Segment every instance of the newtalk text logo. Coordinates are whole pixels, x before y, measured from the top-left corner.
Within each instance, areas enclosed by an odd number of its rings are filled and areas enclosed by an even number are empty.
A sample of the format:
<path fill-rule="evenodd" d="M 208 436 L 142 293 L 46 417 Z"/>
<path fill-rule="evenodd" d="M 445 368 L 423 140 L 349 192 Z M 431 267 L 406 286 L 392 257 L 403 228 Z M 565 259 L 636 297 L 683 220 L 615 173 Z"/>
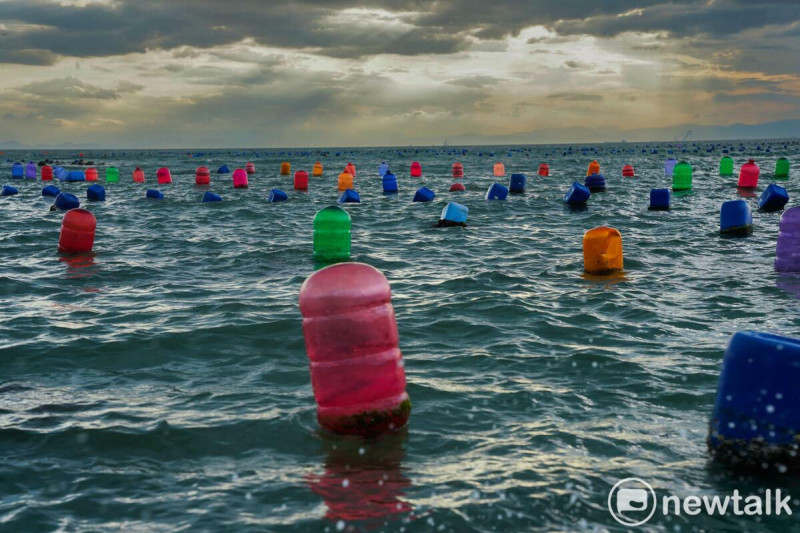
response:
<path fill-rule="evenodd" d="M 707 496 L 690 495 L 682 498 L 674 495 L 665 495 L 659 500 L 651 485 L 638 478 L 626 478 L 616 483 L 611 489 L 608 499 L 608 509 L 615 520 L 623 525 L 633 527 L 645 524 L 658 512 L 663 515 L 678 516 L 682 515 L 695 516 L 702 514 L 713 516 L 731 515 L 736 516 L 792 516 L 792 511 L 789 505 L 792 496 L 782 493 L 781 489 L 774 490 L 768 488 L 763 495 L 752 495 L 742 496 L 737 489 L 731 495 L 721 495 Z"/>

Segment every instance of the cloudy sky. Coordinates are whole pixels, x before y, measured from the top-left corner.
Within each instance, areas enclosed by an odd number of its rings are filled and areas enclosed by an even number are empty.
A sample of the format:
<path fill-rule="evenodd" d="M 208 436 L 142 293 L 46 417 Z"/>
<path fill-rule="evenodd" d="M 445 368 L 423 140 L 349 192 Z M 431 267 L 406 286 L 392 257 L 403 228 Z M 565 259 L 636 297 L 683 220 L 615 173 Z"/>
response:
<path fill-rule="evenodd" d="M 236 0 L 0 0 L 0 142 L 15 141 L 29 146 L 80 143 L 131 147 L 318 146 L 440 144 L 444 142 L 548 142 L 636 138 L 635 130 L 662 128 L 653 136 L 678 135 L 686 125 L 754 124 L 800 118 L 800 0 L 629 1 L 625 0 L 329 0 L 307 1 Z"/>

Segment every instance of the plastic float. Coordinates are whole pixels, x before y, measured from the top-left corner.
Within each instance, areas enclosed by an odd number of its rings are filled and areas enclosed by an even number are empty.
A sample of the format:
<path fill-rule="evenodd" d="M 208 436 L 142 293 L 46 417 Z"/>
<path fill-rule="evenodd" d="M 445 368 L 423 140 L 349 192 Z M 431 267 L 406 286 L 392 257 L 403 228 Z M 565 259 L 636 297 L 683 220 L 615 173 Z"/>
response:
<path fill-rule="evenodd" d="M 58 210 L 66 211 L 80 207 L 80 203 L 78 198 L 74 195 L 70 193 L 63 192 L 59 193 L 54 202 L 53 207 Z"/>
<path fill-rule="evenodd" d="M 137 166 L 132 175 L 133 182 L 140 183 L 144 183 L 145 181 L 145 176 L 143 171 L 141 168 Z"/>
<path fill-rule="evenodd" d="M 25 170 L 24 166 L 18 162 L 12 163 L 11 176 L 14 179 L 24 179 Z"/>
<path fill-rule="evenodd" d="M 53 176 L 61 181 L 66 181 L 66 179 L 68 175 L 68 171 L 60 166 L 57 166 L 53 168 Z"/>
<path fill-rule="evenodd" d="M 756 164 L 754 159 L 750 159 L 747 163 L 743 164 L 740 169 L 738 184 L 739 188 L 753 189 L 757 187 L 760 170 Z"/>
<path fill-rule="evenodd" d="M 410 176 L 413 177 L 421 177 L 422 175 L 422 168 L 420 163 L 416 161 L 411 163 L 410 170 Z"/>
<path fill-rule="evenodd" d="M 36 164 L 31 161 L 26 165 L 25 170 L 25 178 L 28 179 L 36 179 L 37 175 L 37 168 Z"/>
<path fill-rule="evenodd" d="M 12 186 L 6 185 L 5 184 L 0 192 L 0 196 L 10 196 L 17 195 L 18 193 L 18 189 Z"/>
<path fill-rule="evenodd" d="M 115 167 L 111 166 L 106 169 L 105 173 L 106 183 L 115 183 L 119 182 L 119 170 Z"/>
<path fill-rule="evenodd" d="M 317 404 L 317 420 L 323 428 L 337 434 L 371 437 L 406 426 L 410 415 L 411 403 L 405 389 L 406 383 L 389 283 L 380 271 L 364 263 L 340 263 L 323 268 L 308 277 L 300 289 L 299 304 L 303 319 L 303 330 L 310 369 L 312 386 Z"/>
<path fill-rule="evenodd" d="M 681 161 L 674 166 L 673 173 L 673 190 L 677 191 L 692 190 L 692 168 L 686 161 Z"/>
<path fill-rule="evenodd" d="M 433 201 L 435 197 L 435 193 L 430 189 L 426 187 L 422 187 L 417 190 L 413 198 L 412 202 L 429 202 Z"/>
<path fill-rule="evenodd" d="M 544 163 L 541 163 L 538 168 L 537 172 L 538 176 L 545 177 L 549 176 L 549 172 L 550 170 L 548 164 Z"/>
<path fill-rule="evenodd" d="M 293 188 L 297 190 L 308 190 L 309 186 L 309 176 L 307 171 L 301 170 L 297 170 L 294 175 L 294 181 Z"/>
<path fill-rule="evenodd" d="M 584 181 L 586 187 L 593 193 L 599 192 L 603 192 L 607 190 L 606 183 L 605 179 L 603 174 L 598 173 L 594 173 L 586 177 Z"/>
<path fill-rule="evenodd" d="M 526 178 L 525 174 L 519 173 L 515 173 L 511 175 L 508 188 L 510 193 L 525 193 Z"/>
<path fill-rule="evenodd" d="M 61 192 L 59 188 L 53 185 L 49 185 L 42 188 L 42 197 L 57 197 Z"/>
<path fill-rule="evenodd" d="M 351 247 L 351 217 L 347 211 L 337 206 L 330 206 L 317 211 L 313 221 L 313 253 L 315 261 L 340 261 L 349 259 Z"/>
<path fill-rule="evenodd" d="M 352 189 L 354 184 L 354 180 L 353 175 L 347 172 L 341 172 L 338 177 L 338 190 L 343 191 L 348 189 Z"/>
<path fill-rule="evenodd" d="M 752 216 L 747 202 L 742 199 L 737 200 L 727 201 L 722 204 L 720 214 L 720 233 L 725 235 L 736 236 L 746 236 L 752 234 Z"/>
<path fill-rule="evenodd" d="M 172 183 L 172 178 L 169 169 L 165 167 L 162 167 L 157 170 L 157 182 L 160 184 L 168 184 Z"/>
<path fill-rule="evenodd" d="M 349 173 L 355 178 L 356 176 L 356 169 L 355 165 L 351 162 L 349 162 L 346 166 L 344 170 Z"/>
<path fill-rule="evenodd" d="M 463 178 L 464 174 L 464 170 L 463 165 L 459 162 L 457 162 L 452 164 L 452 177 L 455 178 Z"/>
<path fill-rule="evenodd" d="M 669 188 L 656 188 L 650 190 L 650 199 L 649 210 L 656 211 L 666 211 L 670 210 L 671 194 Z"/>
<path fill-rule="evenodd" d="M 665 176 L 669 177 L 673 177 L 675 167 L 678 163 L 675 158 L 668 158 L 665 162 L 664 168 L 664 172 Z"/>
<path fill-rule="evenodd" d="M 786 189 L 775 184 L 770 184 L 761 195 L 759 199 L 759 210 L 766 212 L 773 212 L 782 210 L 789 201 L 789 196 Z"/>
<path fill-rule="evenodd" d="M 493 166 L 493 176 L 496 177 L 501 177 L 505 176 L 505 168 L 503 163 L 501 162 L 496 162 Z"/>
<path fill-rule="evenodd" d="M 776 271 L 783 272 L 800 272 L 800 207 L 792 207 L 784 212 L 781 217 L 779 233 L 777 239 L 775 266 Z"/>
<path fill-rule="evenodd" d="M 627 164 L 622 167 L 622 176 L 625 177 L 635 177 L 635 173 L 633 165 Z"/>
<path fill-rule="evenodd" d="M 206 166 L 197 167 L 195 174 L 195 185 L 210 185 L 211 181 L 210 176 L 210 171 Z"/>
<path fill-rule="evenodd" d="M 90 252 L 93 247 L 97 222 L 95 217 L 90 211 L 80 208 L 74 208 L 66 212 L 62 221 L 58 244 L 58 248 L 59 252 L 70 254 Z"/>
<path fill-rule="evenodd" d="M 90 201 L 105 201 L 105 191 L 104 187 L 98 184 L 94 184 L 87 188 L 87 199 Z"/>
<path fill-rule="evenodd" d="M 586 204 L 591 195 L 591 192 L 588 187 L 578 182 L 574 182 L 563 198 L 563 201 L 568 204 L 574 206 L 581 206 Z"/>
<path fill-rule="evenodd" d="M 614 228 L 601 226 L 592 229 L 586 232 L 583 237 L 584 271 L 589 274 L 600 275 L 618 271 L 623 269 L 623 259 L 622 238 L 620 232 Z"/>
<path fill-rule="evenodd" d="M 164 197 L 163 193 L 158 190 L 152 189 L 147 189 L 145 197 L 149 199 L 153 199 L 160 200 L 164 198 Z"/>
<path fill-rule="evenodd" d="M 720 176 L 733 176 L 734 168 L 734 162 L 732 158 L 728 156 L 725 156 L 721 158 L 719 165 L 719 172 Z"/>
<path fill-rule="evenodd" d="M 217 174 L 227 174 L 231 172 L 228 166 L 229 165 L 223 165 L 219 167 L 217 171 Z"/>
<path fill-rule="evenodd" d="M 800 375 L 800 340 L 768 333 L 744 331 L 733 335 L 725 352 L 707 439 L 708 449 L 713 460 L 738 468 L 782 473 L 788 470 L 796 470 L 800 464 L 798 445 L 800 437 L 800 390 L 797 386 Z"/>
<path fill-rule="evenodd" d="M 451 192 L 463 192 L 466 190 L 464 185 L 461 183 L 456 183 L 452 184 L 449 190 Z"/>
<path fill-rule="evenodd" d="M 788 179 L 790 170 L 790 164 L 788 159 L 784 157 L 780 157 L 776 162 L 774 176 L 774 178 L 781 179 Z"/>
<path fill-rule="evenodd" d="M 70 170 L 65 177 L 65 181 L 71 182 L 86 181 L 84 172 L 81 170 Z"/>
<path fill-rule="evenodd" d="M 219 195 L 209 191 L 206 191 L 203 196 L 202 199 L 202 203 L 217 202 L 221 202 L 223 198 Z"/>
<path fill-rule="evenodd" d="M 486 192 L 485 196 L 485 200 L 505 200 L 507 197 L 509 191 L 508 188 L 498 183 L 493 183 Z"/>
<path fill-rule="evenodd" d="M 312 175 L 316 177 L 318 176 L 322 176 L 323 174 L 323 165 L 318 161 L 314 163 L 312 171 Z"/>
<path fill-rule="evenodd" d="M 42 181 L 49 181 L 53 180 L 54 175 L 52 167 L 48 165 L 44 165 L 41 170 L 41 177 Z"/>
<path fill-rule="evenodd" d="M 449 202 L 443 209 L 438 222 L 437 223 L 437 227 L 447 227 L 458 226 L 465 227 L 467 226 L 466 222 L 468 217 L 468 208 L 461 204 L 454 202 Z"/>
<path fill-rule="evenodd" d="M 280 170 L 280 174 L 283 175 L 290 175 L 291 173 L 291 164 L 285 161 L 281 163 Z"/>
<path fill-rule="evenodd" d="M 360 203 L 360 197 L 357 191 L 348 188 L 340 195 L 337 201 L 339 203 Z"/>
<path fill-rule="evenodd" d="M 255 174 L 255 167 L 254 163 L 250 162 L 247 162 L 245 166 L 246 173 L 249 175 L 251 174 Z"/>
<path fill-rule="evenodd" d="M 232 178 L 234 188 L 249 188 L 248 176 L 245 170 L 246 169 L 238 168 L 233 171 Z"/>
<path fill-rule="evenodd" d="M 85 177 L 86 181 L 98 181 L 99 178 L 99 174 L 96 168 L 87 168 L 85 171 Z"/>
<path fill-rule="evenodd" d="M 382 180 L 383 194 L 394 194 L 398 192 L 398 185 L 396 175 L 391 172 L 387 170 L 387 172 L 383 175 Z"/>
<path fill-rule="evenodd" d="M 282 190 L 273 188 L 271 189 L 266 202 L 272 203 L 276 203 L 286 201 L 288 200 L 288 194 Z"/>
<path fill-rule="evenodd" d="M 595 160 L 593 160 L 588 166 L 586 176 L 589 176 L 595 174 L 599 174 L 600 172 L 600 164 Z"/>
<path fill-rule="evenodd" d="M 379 176 L 383 177 L 389 170 L 389 166 L 386 162 L 382 162 L 379 166 L 378 171 Z"/>

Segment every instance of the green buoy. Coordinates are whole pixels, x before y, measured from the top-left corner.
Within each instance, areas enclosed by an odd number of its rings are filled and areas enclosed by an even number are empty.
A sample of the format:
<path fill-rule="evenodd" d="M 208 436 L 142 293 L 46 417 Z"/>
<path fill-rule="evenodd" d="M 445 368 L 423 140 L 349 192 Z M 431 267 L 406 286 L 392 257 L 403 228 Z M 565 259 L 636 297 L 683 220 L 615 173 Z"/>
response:
<path fill-rule="evenodd" d="M 115 167 L 108 167 L 106 170 L 106 181 L 109 182 L 119 182 L 119 170 Z"/>
<path fill-rule="evenodd" d="M 789 178 L 789 171 L 790 165 L 788 159 L 784 157 L 780 157 L 776 162 L 775 170 L 774 175 L 775 178 Z"/>
<path fill-rule="evenodd" d="M 673 168 L 673 190 L 677 191 L 686 190 L 690 190 L 692 187 L 692 168 L 686 161 L 681 161 Z"/>
<path fill-rule="evenodd" d="M 347 211 L 337 206 L 329 206 L 317 212 L 313 221 L 314 235 L 313 239 L 314 259 L 318 261 L 335 261 L 348 260 L 350 256 L 351 242 L 351 218 Z"/>
<path fill-rule="evenodd" d="M 734 167 L 734 163 L 732 158 L 728 156 L 725 156 L 720 160 L 719 173 L 722 176 L 733 176 Z"/>

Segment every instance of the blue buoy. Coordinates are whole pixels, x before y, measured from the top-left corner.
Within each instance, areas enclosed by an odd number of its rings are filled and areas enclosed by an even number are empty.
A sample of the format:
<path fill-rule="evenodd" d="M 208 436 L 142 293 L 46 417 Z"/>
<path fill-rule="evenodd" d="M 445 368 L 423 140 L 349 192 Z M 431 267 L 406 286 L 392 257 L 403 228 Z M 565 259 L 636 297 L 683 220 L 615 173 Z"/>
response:
<path fill-rule="evenodd" d="M 346 189 L 340 196 L 337 201 L 340 203 L 360 203 L 360 197 L 357 191 L 350 189 Z"/>
<path fill-rule="evenodd" d="M 78 208 L 80 205 L 79 199 L 74 195 L 70 193 L 63 192 L 59 193 L 55 200 L 54 205 L 58 210 L 66 211 L 74 208 Z"/>
<path fill-rule="evenodd" d="M 731 339 L 724 357 L 707 442 L 711 454 L 714 459 L 737 466 L 765 469 L 800 466 L 798 443 L 800 439 L 800 388 L 796 387 L 800 380 L 800 340 L 767 333 L 745 331 L 736 333 Z"/>
<path fill-rule="evenodd" d="M 101 185 L 95 184 L 87 187 L 87 199 L 91 201 L 105 201 L 105 189 Z"/>
<path fill-rule="evenodd" d="M 669 188 L 659 188 L 650 190 L 650 201 L 649 210 L 658 211 L 666 211 L 670 209 L 671 194 Z"/>
<path fill-rule="evenodd" d="M 387 172 L 383 175 L 382 180 L 383 190 L 384 194 L 392 194 L 398 192 L 398 187 L 396 175 L 391 172 L 387 170 Z"/>
<path fill-rule="evenodd" d="M 85 173 L 81 170 L 73 170 L 68 172 L 65 181 L 75 182 L 78 181 L 85 181 Z"/>
<path fill-rule="evenodd" d="M 509 191 L 512 193 L 525 193 L 526 178 L 525 174 L 519 173 L 511 174 L 509 185 Z"/>
<path fill-rule="evenodd" d="M 443 209 L 437 225 L 441 227 L 444 226 L 466 226 L 466 222 L 468 217 L 468 208 L 461 204 L 454 202 L 449 202 Z"/>
<path fill-rule="evenodd" d="M 24 168 L 22 164 L 18 162 L 12 163 L 11 177 L 15 179 L 22 179 L 24 176 Z"/>
<path fill-rule="evenodd" d="M 433 201 L 435 197 L 435 192 L 426 187 L 422 187 L 418 190 L 417 190 L 413 198 L 413 202 L 428 202 Z"/>
<path fill-rule="evenodd" d="M 288 194 L 280 189 L 271 189 L 268 197 L 267 201 L 271 203 L 275 203 L 284 201 L 288 200 Z"/>
<path fill-rule="evenodd" d="M 42 196 L 45 197 L 57 197 L 60 192 L 61 192 L 59 188 L 55 186 L 51 185 L 49 185 L 42 188 Z"/>
<path fill-rule="evenodd" d="M 752 216 L 748 205 L 745 200 L 740 199 L 724 202 L 722 205 L 720 213 L 720 232 L 723 234 L 737 236 L 745 236 L 752 233 Z"/>
<path fill-rule="evenodd" d="M 53 169 L 53 173 L 56 178 L 62 181 L 66 181 L 66 179 L 68 175 L 68 171 L 62 167 L 58 166 Z"/>
<path fill-rule="evenodd" d="M 4 185 L 1 192 L 0 190 L 0 196 L 10 196 L 17 195 L 18 191 L 15 187 L 7 185 Z"/>
<path fill-rule="evenodd" d="M 564 202 L 571 205 L 584 205 L 588 200 L 591 194 L 589 188 L 577 182 L 573 182 L 571 187 L 563 198 Z"/>
<path fill-rule="evenodd" d="M 202 203 L 213 202 L 218 202 L 222 201 L 222 197 L 220 195 L 213 193 L 207 190 L 202 198 Z"/>
<path fill-rule="evenodd" d="M 606 191 L 606 182 L 603 174 L 599 173 L 589 175 L 585 178 L 584 182 L 589 191 L 593 193 L 598 192 L 602 192 Z"/>
<path fill-rule="evenodd" d="M 218 174 L 225 174 L 230 173 L 230 170 L 228 166 L 227 165 L 223 165 L 219 167 L 217 171 Z"/>
<path fill-rule="evenodd" d="M 381 177 L 385 176 L 389 171 L 389 167 L 387 163 L 386 162 L 382 162 L 379 166 L 378 172 Z"/>
<path fill-rule="evenodd" d="M 779 211 L 783 209 L 789 200 L 789 195 L 785 188 L 782 187 L 775 184 L 770 184 L 761 195 L 759 199 L 759 208 L 761 211 L 770 212 Z"/>
<path fill-rule="evenodd" d="M 489 188 L 485 196 L 485 200 L 505 200 L 507 197 L 509 191 L 507 187 L 497 183 L 493 183 Z"/>
<path fill-rule="evenodd" d="M 163 193 L 157 190 L 152 189 L 148 189 L 146 192 L 146 198 L 155 199 L 163 199 L 164 197 Z"/>

